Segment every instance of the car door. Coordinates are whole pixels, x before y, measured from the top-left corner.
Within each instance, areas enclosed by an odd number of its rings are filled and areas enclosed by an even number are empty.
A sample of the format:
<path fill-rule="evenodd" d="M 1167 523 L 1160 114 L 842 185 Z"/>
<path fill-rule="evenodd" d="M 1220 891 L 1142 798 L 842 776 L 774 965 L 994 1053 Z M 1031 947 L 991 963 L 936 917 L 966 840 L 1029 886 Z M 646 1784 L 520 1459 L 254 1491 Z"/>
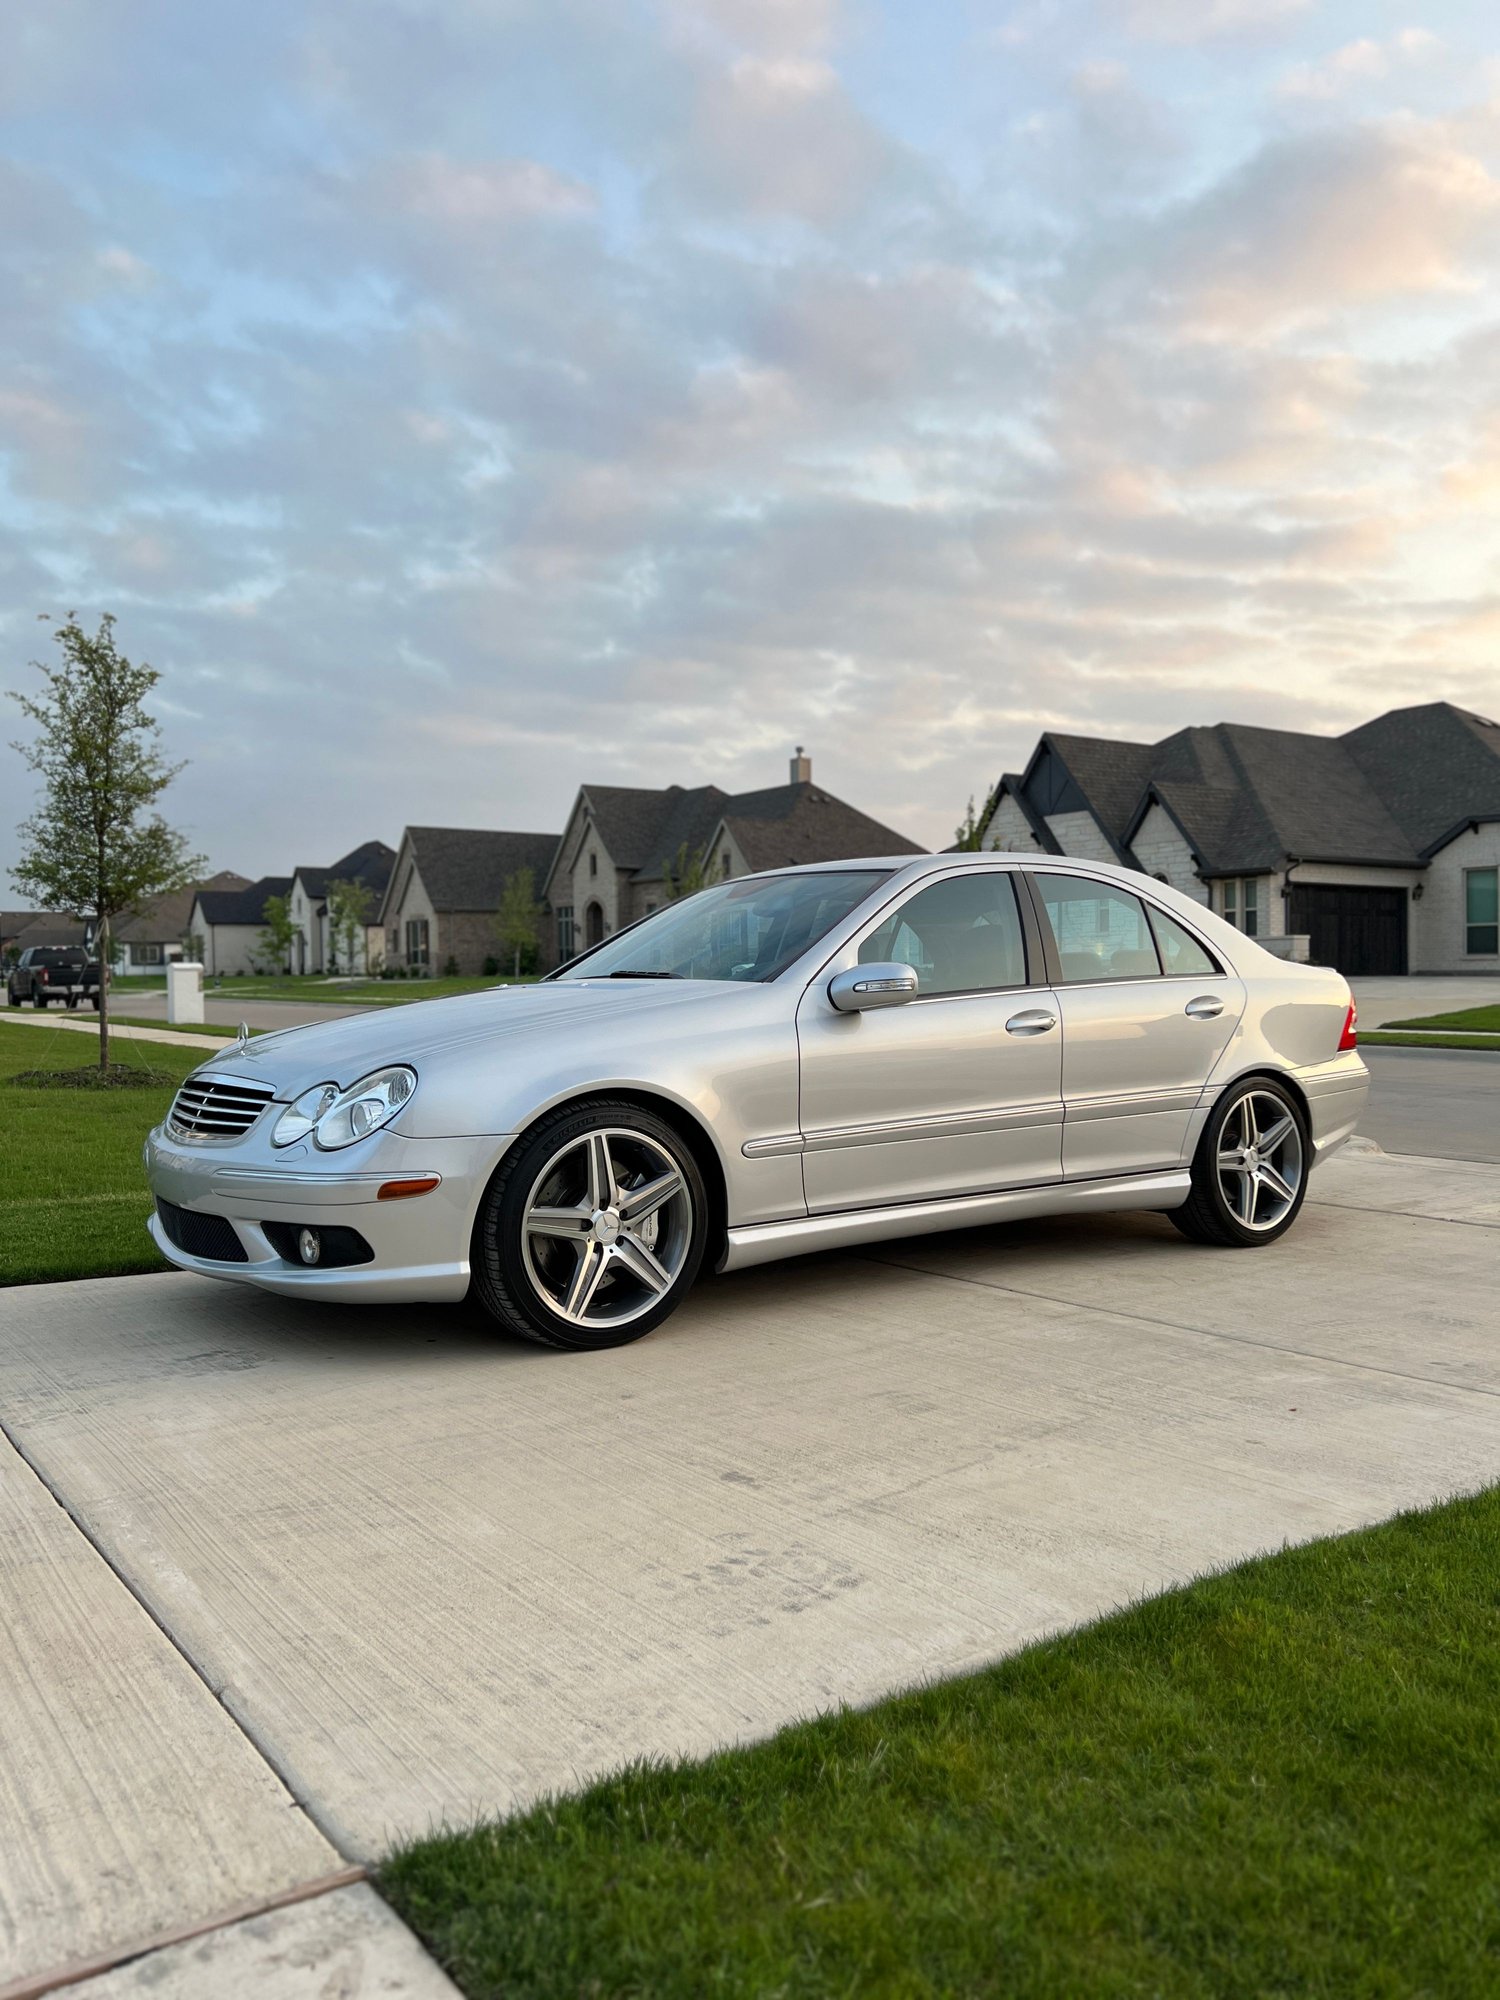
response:
<path fill-rule="evenodd" d="M 1190 1125 L 1203 1088 L 1238 1025 L 1245 1003 L 1245 988 L 1179 920 L 1121 885 L 1086 875 L 1038 869 L 1030 872 L 1059 1003 L 1063 1029 L 1064 1173 L 1070 1179 L 1164 1170 L 1184 1161 Z"/>
<path fill-rule="evenodd" d="M 1061 1171 L 1061 1045 L 1056 998 L 1047 984 L 1039 928 L 1011 870 L 970 867 L 919 885 L 854 938 L 809 986 L 799 1006 L 800 1117 L 805 1198 L 812 1213 L 973 1193 L 1059 1179 Z M 882 961 L 909 963 L 918 972 L 918 995 L 902 1005 L 852 1015 L 837 1012 L 826 997 L 830 976 L 850 965 Z"/>

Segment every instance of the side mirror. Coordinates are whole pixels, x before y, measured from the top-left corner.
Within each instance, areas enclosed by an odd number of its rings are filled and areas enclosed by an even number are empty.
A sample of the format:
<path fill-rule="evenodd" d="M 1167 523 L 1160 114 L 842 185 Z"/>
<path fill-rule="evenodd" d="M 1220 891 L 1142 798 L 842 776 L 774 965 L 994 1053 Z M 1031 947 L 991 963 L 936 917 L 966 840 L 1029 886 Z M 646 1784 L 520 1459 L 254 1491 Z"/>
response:
<path fill-rule="evenodd" d="M 835 974 L 828 986 L 828 997 L 833 1007 L 840 1012 L 853 1013 L 904 1004 L 917 996 L 919 976 L 911 966 L 895 962 L 878 962 L 855 966 Z"/>

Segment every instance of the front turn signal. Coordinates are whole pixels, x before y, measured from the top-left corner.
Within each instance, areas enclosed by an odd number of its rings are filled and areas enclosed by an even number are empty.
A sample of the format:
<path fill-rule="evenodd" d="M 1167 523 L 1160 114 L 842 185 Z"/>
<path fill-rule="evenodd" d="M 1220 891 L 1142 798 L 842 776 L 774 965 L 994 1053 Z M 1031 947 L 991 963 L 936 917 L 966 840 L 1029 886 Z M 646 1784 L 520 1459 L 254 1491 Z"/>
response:
<path fill-rule="evenodd" d="M 412 1198 L 427 1194 L 440 1184 L 440 1175 L 428 1176 L 393 1180 L 382 1183 L 377 1192 L 377 1199 L 382 1201 Z"/>
<path fill-rule="evenodd" d="M 1351 1001 L 1345 1019 L 1338 1045 L 1338 1053 L 1353 1051 L 1357 1048 L 1357 1005 Z"/>

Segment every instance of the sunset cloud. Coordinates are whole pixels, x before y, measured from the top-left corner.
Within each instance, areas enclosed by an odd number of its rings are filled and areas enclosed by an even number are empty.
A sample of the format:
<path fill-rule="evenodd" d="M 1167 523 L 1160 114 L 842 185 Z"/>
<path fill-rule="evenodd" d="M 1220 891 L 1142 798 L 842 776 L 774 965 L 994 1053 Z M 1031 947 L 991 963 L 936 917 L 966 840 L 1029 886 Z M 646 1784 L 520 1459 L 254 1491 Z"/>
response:
<path fill-rule="evenodd" d="M 1497 709 L 1495 580 L 1500 563 L 1500 111 L 1473 12 L 1451 3 L 1379 32 L 1285 0 L 1023 0 L 998 23 L 894 0 L 548 0 L 271 1 L 249 10 L 57 0 L 0 28 L 0 682 L 24 685 L 39 611 L 118 612 L 122 643 L 160 668 L 169 754 L 190 759 L 177 808 L 215 864 L 259 872 L 417 822 L 558 826 L 578 781 L 773 783 L 798 740 L 830 786 L 893 824 L 941 845 L 964 807 L 1048 725 L 1136 736 L 1223 718 L 1337 729 L 1386 704 L 1441 695 Z"/>

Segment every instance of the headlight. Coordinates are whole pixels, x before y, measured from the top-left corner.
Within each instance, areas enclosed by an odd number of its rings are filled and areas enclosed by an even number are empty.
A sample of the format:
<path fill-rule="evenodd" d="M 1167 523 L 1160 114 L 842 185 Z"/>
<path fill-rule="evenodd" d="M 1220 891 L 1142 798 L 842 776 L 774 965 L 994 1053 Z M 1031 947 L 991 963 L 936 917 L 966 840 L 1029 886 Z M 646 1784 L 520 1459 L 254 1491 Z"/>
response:
<path fill-rule="evenodd" d="M 372 1073 L 344 1091 L 335 1084 L 321 1084 L 304 1093 L 283 1113 L 272 1134 L 275 1146 L 286 1146 L 310 1135 L 321 1150 L 336 1150 L 347 1147 L 391 1121 L 409 1100 L 417 1082 L 415 1072 L 402 1065 Z"/>

